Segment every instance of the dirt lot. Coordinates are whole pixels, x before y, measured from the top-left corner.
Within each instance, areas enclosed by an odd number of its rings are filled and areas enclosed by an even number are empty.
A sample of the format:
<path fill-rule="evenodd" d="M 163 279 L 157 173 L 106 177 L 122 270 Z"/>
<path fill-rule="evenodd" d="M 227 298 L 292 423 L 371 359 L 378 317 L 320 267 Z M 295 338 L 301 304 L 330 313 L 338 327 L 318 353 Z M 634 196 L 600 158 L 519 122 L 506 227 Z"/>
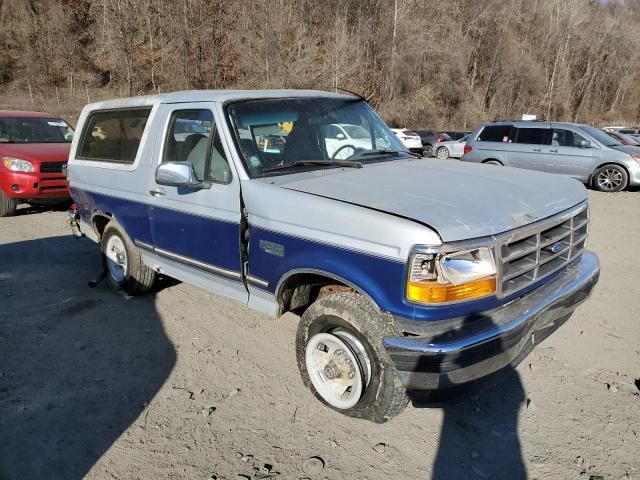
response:
<path fill-rule="evenodd" d="M 590 301 L 564 326 L 536 350 L 503 384 L 442 408 L 409 408 L 400 416 L 383 426 L 350 419 L 321 406 L 301 384 L 294 360 L 295 315 L 273 319 L 190 286 L 166 281 L 154 293 L 140 298 L 125 298 L 103 284 L 91 290 L 86 283 L 99 272 L 98 250 L 89 240 L 74 240 L 66 229 L 64 213 L 23 210 L 18 217 L 0 221 L 0 479 L 218 479 L 260 478 L 359 479 L 415 478 L 420 479 L 603 479 L 640 478 L 640 319 L 639 293 L 640 191 L 606 195 L 592 192 L 592 230 L 590 245 L 602 261 L 601 281 Z M 325 466 L 318 474 L 304 469 L 306 459 L 321 456 Z"/>

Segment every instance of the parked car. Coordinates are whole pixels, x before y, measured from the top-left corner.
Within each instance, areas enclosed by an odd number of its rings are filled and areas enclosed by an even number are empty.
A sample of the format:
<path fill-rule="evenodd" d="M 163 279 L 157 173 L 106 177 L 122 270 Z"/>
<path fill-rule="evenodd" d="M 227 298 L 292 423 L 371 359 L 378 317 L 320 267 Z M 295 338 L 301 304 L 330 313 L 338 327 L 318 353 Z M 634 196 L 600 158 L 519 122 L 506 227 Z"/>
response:
<path fill-rule="evenodd" d="M 442 390 L 468 383 L 519 363 L 533 347 L 558 328 L 589 295 L 599 276 L 598 257 L 585 249 L 588 226 L 588 196 L 583 184 L 558 176 L 506 168 L 499 179 L 483 165 L 415 159 L 366 103 L 351 96 L 315 91 L 280 90 L 276 91 L 191 91 L 107 101 L 86 106 L 79 117 L 79 140 L 73 145 L 67 174 L 76 208 L 70 212 L 70 223 L 75 236 L 85 235 L 100 244 L 106 276 L 113 285 L 133 295 L 151 290 L 158 272 L 201 287 L 274 316 L 290 311 L 300 314 L 295 343 L 297 363 L 303 381 L 321 402 L 347 415 L 383 423 L 402 411 L 408 402 L 408 392 Z M 331 159 L 323 141 L 330 125 L 358 124 L 369 133 L 370 150 L 354 149 L 348 159 Z M 171 130 L 175 119 L 196 114 L 210 123 L 208 139 L 177 141 Z M 255 132 L 290 125 L 282 152 L 259 151 Z M 95 126 L 119 118 L 121 133 L 101 142 L 89 134 Z M 212 322 L 230 321 L 217 311 Z M 256 339 L 254 349 L 272 348 Z M 144 124 L 144 134 L 131 127 Z"/>
<path fill-rule="evenodd" d="M 63 166 L 67 161 L 73 134 L 73 130 L 67 122 L 55 116 L 44 113 L 17 111 L 0 111 L 0 217 L 14 216 L 19 203 L 31 203 L 29 204 L 63 202 L 69 199 L 66 180 L 62 173 Z"/>
<path fill-rule="evenodd" d="M 560 174 L 572 177 L 601 191 L 612 192 L 623 190 L 630 185 L 635 186 L 640 185 L 640 154 L 635 147 L 622 145 L 604 132 L 594 127 L 575 123 L 524 121 L 501 121 L 480 125 L 466 143 L 462 161 L 514 167 Z"/>
<path fill-rule="evenodd" d="M 452 140 L 459 140 L 467 136 L 472 133 L 469 131 L 442 131 L 437 133 L 448 135 L 451 139 Z"/>
<path fill-rule="evenodd" d="M 420 136 L 423 149 L 423 155 L 426 157 L 434 157 L 437 146 L 439 143 L 453 140 L 450 136 L 445 133 L 441 133 L 436 131 L 430 130 L 413 130 Z"/>
<path fill-rule="evenodd" d="M 351 156 L 358 149 L 369 150 L 372 148 L 370 132 L 361 125 L 345 124 L 331 124 L 326 127 L 326 131 L 324 135 L 328 158 L 345 159 Z M 383 141 L 382 143 L 378 142 L 377 148 L 389 148 L 389 144 Z"/>
<path fill-rule="evenodd" d="M 410 131 L 405 128 L 400 129 L 391 129 L 401 141 L 408 150 L 414 153 L 419 155 L 423 155 L 423 148 L 422 143 L 420 137 L 416 132 Z"/>
<path fill-rule="evenodd" d="M 605 131 L 609 136 L 623 145 L 628 145 L 638 147 L 636 146 L 640 146 L 640 140 L 629 135 L 625 134 L 615 131 Z"/>
<path fill-rule="evenodd" d="M 436 157 L 440 159 L 457 158 L 457 159 L 461 158 L 464 153 L 464 147 L 466 143 L 468 136 L 466 136 L 456 140 L 447 141 L 437 144 Z"/>
<path fill-rule="evenodd" d="M 619 133 L 630 135 L 636 135 L 640 134 L 640 127 L 633 127 L 631 128 L 622 128 L 617 130 L 618 134 Z"/>

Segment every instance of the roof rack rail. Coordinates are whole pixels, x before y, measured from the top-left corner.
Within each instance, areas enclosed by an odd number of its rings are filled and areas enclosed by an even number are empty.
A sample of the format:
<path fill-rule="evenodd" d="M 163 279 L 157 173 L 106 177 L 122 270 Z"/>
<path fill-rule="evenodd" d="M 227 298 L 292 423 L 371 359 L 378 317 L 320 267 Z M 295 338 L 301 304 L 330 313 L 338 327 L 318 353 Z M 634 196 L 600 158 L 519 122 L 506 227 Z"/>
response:
<path fill-rule="evenodd" d="M 547 120 L 543 119 L 528 120 L 516 119 L 511 119 L 505 118 L 503 119 L 495 119 L 491 121 L 491 123 L 506 122 L 547 122 Z"/>

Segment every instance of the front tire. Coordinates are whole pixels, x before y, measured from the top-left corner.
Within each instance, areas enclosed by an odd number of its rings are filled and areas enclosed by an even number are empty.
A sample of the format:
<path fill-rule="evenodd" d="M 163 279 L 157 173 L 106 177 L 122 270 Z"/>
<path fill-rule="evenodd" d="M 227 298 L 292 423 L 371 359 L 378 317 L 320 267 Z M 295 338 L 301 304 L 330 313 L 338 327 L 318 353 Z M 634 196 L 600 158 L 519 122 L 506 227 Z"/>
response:
<path fill-rule="evenodd" d="M 18 203 L 15 199 L 10 198 L 6 196 L 2 190 L 0 190 L 0 217 L 11 217 L 15 215 Z"/>
<path fill-rule="evenodd" d="M 433 148 L 432 146 L 427 144 L 423 146 L 423 156 L 428 158 L 433 157 Z"/>
<path fill-rule="evenodd" d="M 441 147 L 437 149 L 436 153 L 436 157 L 439 159 L 445 160 L 449 158 L 450 154 L 449 150 L 445 147 Z"/>
<path fill-rule="evenodd" d="M 339 293 L 320 298 L 305 311 L 298 327 L 296 342 L 297 361 L 303 382 L 322 403 L 339 412 L 352 417 L 383 423 L 402 412 L 408 403 L 408 397 L 392 362 L 382 343 L 384 337 L 401 335 L 390 317 L 379 312 L 361 295 L 353 293 Z"/>
<path fill-rule="evenodd" d="M 601 167 L 594 172 L 594 177 L 593 184 L 596 189 L 603 192 L 618 192 L 627 188 L 629 181 L 629 177 L 626 169 L 621 166 L 613 164 L 609 164 Z"/>
<path fill-rule="evenodd" d="M 109 281 L 115 288 L 120 289 L 131 295 L 139 295 L 148 291 L 152 288 L 156 278 L 156 272 L 145 265 L 138 250 L 125 233 L 115 224 L 111 223 L 106 227 L 101 240 L 103 267 Z"/>

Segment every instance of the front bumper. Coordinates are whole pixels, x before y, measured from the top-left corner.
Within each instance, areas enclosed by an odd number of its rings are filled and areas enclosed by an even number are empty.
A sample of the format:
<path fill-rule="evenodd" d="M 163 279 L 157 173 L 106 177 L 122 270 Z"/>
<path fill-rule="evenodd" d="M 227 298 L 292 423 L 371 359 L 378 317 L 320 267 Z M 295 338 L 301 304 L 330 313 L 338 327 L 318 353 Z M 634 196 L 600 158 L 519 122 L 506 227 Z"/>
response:
<path fill-rule="evenodd" d="M 6 196 L 10 198 L 26 199 L 69 198 L 69 194 L 67 180 L 62 174 L 49 174 L 34 172 L 29 173 L 21 172 L 13 172 L 3 171 L 0 177 L 0 187 Z"/>
<path fill-rule="evenodd" d="M 628 166 L 629 174 L 629 185 L 635 187 L 640 186 L 640 166 L 635 162 L 631 162 Z"/>
<path fill-rule="evenodd" d="M 455 387 L 484 377 L 509 366 L 514 367 L 528 355 L 534 347 L 561 326 L 570 316 L 577 306 L 588 298 L 599 277 L 599 260 L 593 252 L 585 251 L 576 261 L 568 266 L 551 281 L 523 297 L 490 311 L 473 314 L 461 319 L 453 319 L 447 322 L 455 326 L 447 329 L 444 321 L 438 331 L 424 336 L 388 337 L 384 339 L 384 345 L 396 367 L 402 382 L 408 390 L 435 390 Z"/>

